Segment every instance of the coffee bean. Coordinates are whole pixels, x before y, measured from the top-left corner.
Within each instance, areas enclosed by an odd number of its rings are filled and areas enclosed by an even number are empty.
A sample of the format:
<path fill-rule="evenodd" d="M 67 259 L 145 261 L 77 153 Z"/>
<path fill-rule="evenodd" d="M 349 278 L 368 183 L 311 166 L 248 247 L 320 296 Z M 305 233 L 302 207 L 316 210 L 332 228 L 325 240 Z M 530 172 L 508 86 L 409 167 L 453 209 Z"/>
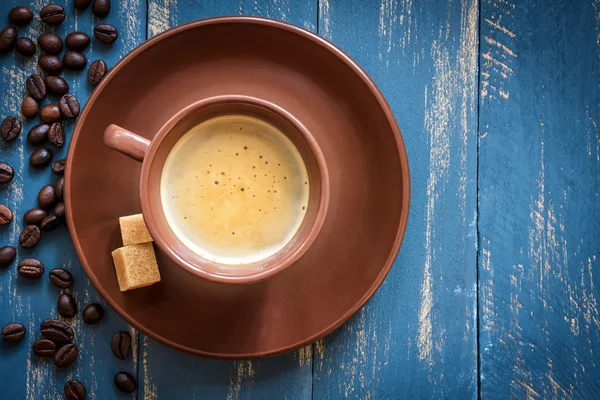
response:
<path fill-rule="evenodd" d="M 56 193 L 59 200 L 62 200 L 63 198 L 64 186 L 64 177 L 62 177 L 57 181 L 56 186 Z"/>
<path fill-rule="evenodd" d="M 5 27 L 0 33 L 0 53 L 6 53 L 10 51 L 13 47 L 15 43 L 17 36 L 17 32 L 15 28 L 11 27 Z"/>
<path fill-rule="evenodd" d="M 60 110 L 59 106 L 55 104 L 48 104 L 41 108 L 40 113 L 40 118 L 43 122 L 50 123 L 58 121 L 61 117 Z"/>
<path fill-rule="evenodd" d="M 111 348 L 115 356 L 120 359 L 126 359 L 130 348 L 131 342 L 131 336 L 128 332 L 122 331 L 117 333 L 112 337 L 111 344 Z"/>
<path fill-rule="evenodd" d="M 113 25 L 107 24 L 98 24 L 94 29 L 94 34 L 97 39 L 102 42 L 110 44 L 116 41 L 118 37 L 118 31 Z"/>
<path fill-rule="evenodd" d="M 18 273 L 22 276 L 28 279 L 38 279 L 42 277 L 44 272 L 44 266 L 42 262 L 37 259 L 33 258 L 29 258 L 21 260 L 18 265 Z"/>
<path fill-rule="evenodd" d="M 51 340 L 58 345 L 70 343 L 73 341 L 74 336 L 74 332 L 71 326 L 66 322 L 58 320 L 53 319 L 49 319 L 42 322 L 40 326 L 40 331 L 42 335 L 46 338 Z"/>
<path fill-rule="evenodd" d="M 69 380 L 64 387 L 64 395 L 67 400 L 84 400 L 86 396 L 86 389 L 84 385 L 80 381 L 76 380 Z"/>
<path fill-rule="evenodd" d="M 82 314 L 83 320 L 86 324 L 95 324 L 101 321 L 104 315 L 104 310 L 99 304 L 93 303 L 85 307 Z"/>
<path fill-rule="evenodd" d="M 71 287 L 73 283 L 73 279 L 71 274 L 67 270 L 60 268 L 55 268 L 50 271 L 49 276 L 52 283 L 57 286 L 64 289 Z"/>
<path fill-rule="evenodd" d="M 78 99 L 74 95 L 70 94 L 66 94 L 61 97 L 60 102 L 60 109 L 63 115 L 68 118 L 76 118 L 79 114 L 80 109 L 80 105 Z"/>
<path fill-rule="evenodd" d="M 30 157 L 30 165 L 35 168 L 41 168 L 46 166 L 51 163 L 52 158 L 52 154 L 50 150 L 46 148 L 39 148 L 32 153 Z"/>
<path fill-rule="evenodd" d="M 65 216 L 65 209 L 64 202 L 60 202 L 55 206 L 53 214 L 57 217 L 60 218 L 64 218 Z"/>
<path fill-rule="evenodd" d="M 42 55 L 38 61 L 38 65 L 45 71 L 49 74 L 54 75 L 58 74 L 63 68 L 63 63 L 61 59 L 55 55 Z"/>
<path fill-rule="evenodd" d="M 27 140 L 30 144 L 35 145 L 41 145 L 46 141 L 48 134 L 50 126 L 47 124 L 40 124 L 31 128 L 27 136 Z"/>
<path fill-rule="evenodd" d="M 64 173 L 66 166 L 66 159 L 61 159 L 51 164 L 51 171 L 58 175 L 64 175 Z"/>
<path fill-rule="evenodd" d="M 74 7 L 78 10 L 84 10 L 91 5 L 92 1 L 93 0 L 74 0 Z"/>
<path fill-rule="evenodd" d="M 46 185 L 41 188 L 38 194 L 38 203 L 41 209 L 47 210 L 52 208 L 58 203 L 58 199 L 54 185 Z"/>
<path fill-rule="evenodd" d="M 57 35 L 53 33 L 46 33 L 38 37 L 38 43 L 42 49 L 47 53 L 51 55 L 56 55 L 60 53 L 63 48 L 63 42 L 61 38 Z"/>
<path fill-rule="evenodd" d="M 6 183 L 10 182 L 13 178 L 14 176 L 14 171 L 11 165 L 7 163 L 3 162 L 0 162 L 0 183 Z"/>
<path fill-rule="evenodd" d="M 0 204 L 0 225 L 2 225 L 9 224 L 13 219 L 13 214 L 11 210 L 5 205 Z"/>
<path fill-rule="evenodd" d="M 27 225 L 23 230 L 20 235 L 19 240 L 19 244 L 24 248 L 31 248 L 38 244 L 40 240 L 41 236 L 41 231 L 37 226 L 33 225 Z"/>
<path fill-rule="evenodd" d="M 0 249 L 0 268 L 5 268 L 9 266 L 14 260 L 16 256 L 16 250 L 14 247 L 10 246 L 5 246 L 1 248 Z"/>
<path fill-rule="evenodd" d="M 16 25 L 23 25 L 27 24 L 31 22 L 33 18 L 33 12 L 29 8 L 22 6 L 18 6 L 13 8 L 9 11 L 8 17 L 10 22 Z"/>
<path fill-rule="evenodd" d="M 21 340 L 24 336 L 26 332 L 24 326 L 19 323 L 9 323 L 2 328 L 1 333 L 2 337 L 5 341 L 13 343 Z"/>
<path fill-rule="evenodd" d="M 23 221 L 28 225 L 34 225 L 39 226 L 43 220 L 47 215 L 47 213 L 45 210 L 38 208 L 32 208 L 25 212 L 24 216 L 23 217 Z"/>
<path fill-rule="evenodd" d="M 13 116 L 9 116 L 4 119 L 1 124 L 1 136 L 4 141 L 9 142 L 14 140 L 18 137 L 21 132 L 21 123 L 19 119 Z"/>
<path fill-rule="evenodd" d="M 29 96 L 25 96 L 22 103 L 21 108 L 22 113 L 25 118 L 32 118 L 36 116 L 37 115 L 39 110 L 39 106 L 37 102 L 33 97 Z"/>
<path fill-rule="evenodd" d="M 49 142 L 53 145 L 57 147 L 62 147 L 65 142 L 65 135 L 64 130 L 62 124 L 58 122 L 55 122 L 50 125 L 48 136 Z"/>
<path fill-rule="evenodd" d="M 127 393 L 132 393 L 136 390 L 137 384 L 135 378 L 129 373 L 123 371 L 116 374 L 114 378 L 114 383 L 117 388 L 122 392 Z"/>
<path fill-rule="evenodd" d="M 80 51 L 84 50 L 90 43 L 90 39 L 88 35 L 82 32 L 72 32 L 66 36 L 65 41 L 66 45 L 73 50 Z"/>
<path fill-rule="evenodd" d="M 58 314 L 65 318 L 71 318 L 76 315 L 77 311 L 77 305 L 75 300 L 70 294 L 66 293 L 62 293 L 59 297 L 57 303 Z"/>
<path fill-rule="evenodd" d="M 61 77 L 52 75 L 48 75 L 45 79 L 45 83 L 49 91 L 57 96 L 61 96 L 69 92 L 69 86 L 66 80 Z"/>
<path fill-rule="evenodd" d="M 43 78 L 39 74 L 34 74 L 29 76 L 26 80 L 26 84 L 27 90 L 30 96 L 36 100 L 39 101 L 43 100 L 47 94 L 46 85 Z"/>
<path fill-rule="evenodd" d="M 56 344 L 50 340 L 46 339 L 39 339 L 32 345 L 32 349 L 35 354 L 41 357 L 51 357 L 55 353 L 56 349 Z"/>
<path fill-rule="evenodd" d="M 51 4 L 42 8 L 40 12 L 40 16 L 42 21 L 50 25 L 54 25 L 59 24 L 64 21 L 66 15 L 65 11 L 62 6 L 55 4 Z"/>
<path fill-rule="evenodd" d="M 22 55 L 26 57 L 30 57 L 34 55 L 35 54 L 37 49 L 35 44 L 31 39 L 22 37 L 16 40 L 16 50 Z"/>
<path fill-rule="evenodd" d="M 108 68 L 106 62 L 102 60 L 97 60 L 92 62 L 88 70 L 88 81 L 93 85 L 97 85 L 104 77 L 108 71 Z"/>
<path fill-rule="evenodd" d="M 84 69 L 87 63 L 86 57 L 82 54 L 76 51 L 69 51 L 64 54 L 63 59 L 63 64 L 65 68 L 76 71 Z"/>
<path fill-rule="evenodd" d="M 64 218 L 59 217 L 53 214 L 49 214 L 51 215 L 46 216 L 42 222 L 40 226 L 41 230 L 44 231 L 50 231 L 55 229 L 62 225 L 64 221 Z"/>
<path fill-rule="evenodd" d="M 78 356 L 79 352 L 78 348 L 75 344 L 71 343 L 63 346 L 58 349 L 54 355 L 53 360 L 54 363 L 57 368 L 64 368 L 69 366 L 75 362 Z"/>
<path fill-rule="evenodd" d="M 94 0 L 92 6 L 92 12 L 95 16 L 100 17 L 105 17 L 109 13 L 111 6 L 110 0 Z"/>

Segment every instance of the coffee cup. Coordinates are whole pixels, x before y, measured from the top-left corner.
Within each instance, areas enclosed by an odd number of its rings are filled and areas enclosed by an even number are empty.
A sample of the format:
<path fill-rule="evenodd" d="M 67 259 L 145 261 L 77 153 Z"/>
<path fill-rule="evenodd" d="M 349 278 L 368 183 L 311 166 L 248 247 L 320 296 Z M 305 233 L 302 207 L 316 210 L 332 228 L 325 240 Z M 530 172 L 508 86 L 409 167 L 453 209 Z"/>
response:
<path fill-rule="evenodd" d="M 301 122 L 282 108 L 266 100 L 240 95 L 225 95 L 203 99 L 182 109 L 163 126 L 151 141 L 116 125 L 109 125 L 104 132 L 104 141 L 106 145 L 142 163 L 140 182 L 140 200 L 145 223 L 157 246 L 178 265 L 197 276 L 221 283 L 249 284 L 265 279 L 289 267 L 307 251 L 316 238 L 325 221 L 330 195 L 329 176 L 324 156 L 315 139 Z"/>

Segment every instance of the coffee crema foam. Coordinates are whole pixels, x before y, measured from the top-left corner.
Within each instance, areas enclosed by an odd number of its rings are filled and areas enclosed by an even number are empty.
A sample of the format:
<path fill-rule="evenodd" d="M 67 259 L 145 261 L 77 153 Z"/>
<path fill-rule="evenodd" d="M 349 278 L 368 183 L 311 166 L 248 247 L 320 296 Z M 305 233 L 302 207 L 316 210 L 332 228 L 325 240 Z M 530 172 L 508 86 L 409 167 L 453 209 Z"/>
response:
<path fill-rule="evenodd" d="M 259 119 L 241 115 L 218 116 L 197 125 L 181 137 L 168 155 L 162 171 L 160 186 L 162 207 L 168 224 L 180 240 L 194 252 L 205 258 L 218 263 L 232 265 L 248 264 L 269 257 L 284 247 L 294 236 L 303 222 L 308 205 L 309 195 L 308 171 L 301 155 L 288 137 L 273 126 Z"/>

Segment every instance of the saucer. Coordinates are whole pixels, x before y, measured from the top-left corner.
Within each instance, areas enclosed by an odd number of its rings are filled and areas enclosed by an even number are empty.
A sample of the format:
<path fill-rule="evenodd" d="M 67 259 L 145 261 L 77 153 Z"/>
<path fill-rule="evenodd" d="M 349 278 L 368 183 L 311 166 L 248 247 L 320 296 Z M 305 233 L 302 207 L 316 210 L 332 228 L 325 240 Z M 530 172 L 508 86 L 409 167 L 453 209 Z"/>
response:
<path fill-rule="evenodd" d="M 221 358 L 250 358 L 274 355 L 305 346 L 335 330 L 363 306 L 381 284 L 392 265 L 405 232 L 409 208 L 409 169 L 404 145 L 392 112 L 374 83 L 356 63 L 329 42 L 309 32 L 286 23 L 253 17 L 225 17 L 196 21 L 168 30 L 137 47 L 116 65 L 94 91 L 79 118 L 69 147 L 65 194 L 69 229 L 79 258 L 92 283 L 112 307 L 137 330 L 166 345 L 193 354 Z M 162 282 L 146 288 L 120 293 L 110 252 L 122 245 L 117 218 L 141 212 L 139 193 L 140 164 L 103 145 L 103 129 L 113 123 L 151 139 L 168 120 L 181 109 L 201 99 L 224 94 L 248 95 L 271 101 L 291 113 L 309 129 L 323 151 L 329 169 L 331 188 L 329 209 L 322 230 L 305 255 L 291 267 L 260 283 L 245 285 L 218 284 L 189 274 L 156 249 Z"/>

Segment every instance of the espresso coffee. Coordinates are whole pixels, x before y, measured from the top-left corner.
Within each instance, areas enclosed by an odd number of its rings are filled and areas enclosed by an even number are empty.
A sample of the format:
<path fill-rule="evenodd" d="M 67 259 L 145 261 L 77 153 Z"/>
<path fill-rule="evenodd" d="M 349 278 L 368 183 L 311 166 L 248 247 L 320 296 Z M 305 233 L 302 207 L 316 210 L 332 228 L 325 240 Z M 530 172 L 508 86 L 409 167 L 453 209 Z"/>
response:
<path fill-rule="evenodd" d="M 295 235 L 302 223 L 308 206 L 309 194 L 308 172 L 302 156 L 292 142 L 286 135 L 270 124 L 258 119 L 241 115 L 229 115 L 216 117 L 197 125 L 179 139 L 168 155 L 161 174 L 161 202 L 166 219 L 172 230 L 185 245 L 197 254 L 214 262 L 231 265 L 241 265 L 258 261 L 272 255 L 284 247 Z"/>

